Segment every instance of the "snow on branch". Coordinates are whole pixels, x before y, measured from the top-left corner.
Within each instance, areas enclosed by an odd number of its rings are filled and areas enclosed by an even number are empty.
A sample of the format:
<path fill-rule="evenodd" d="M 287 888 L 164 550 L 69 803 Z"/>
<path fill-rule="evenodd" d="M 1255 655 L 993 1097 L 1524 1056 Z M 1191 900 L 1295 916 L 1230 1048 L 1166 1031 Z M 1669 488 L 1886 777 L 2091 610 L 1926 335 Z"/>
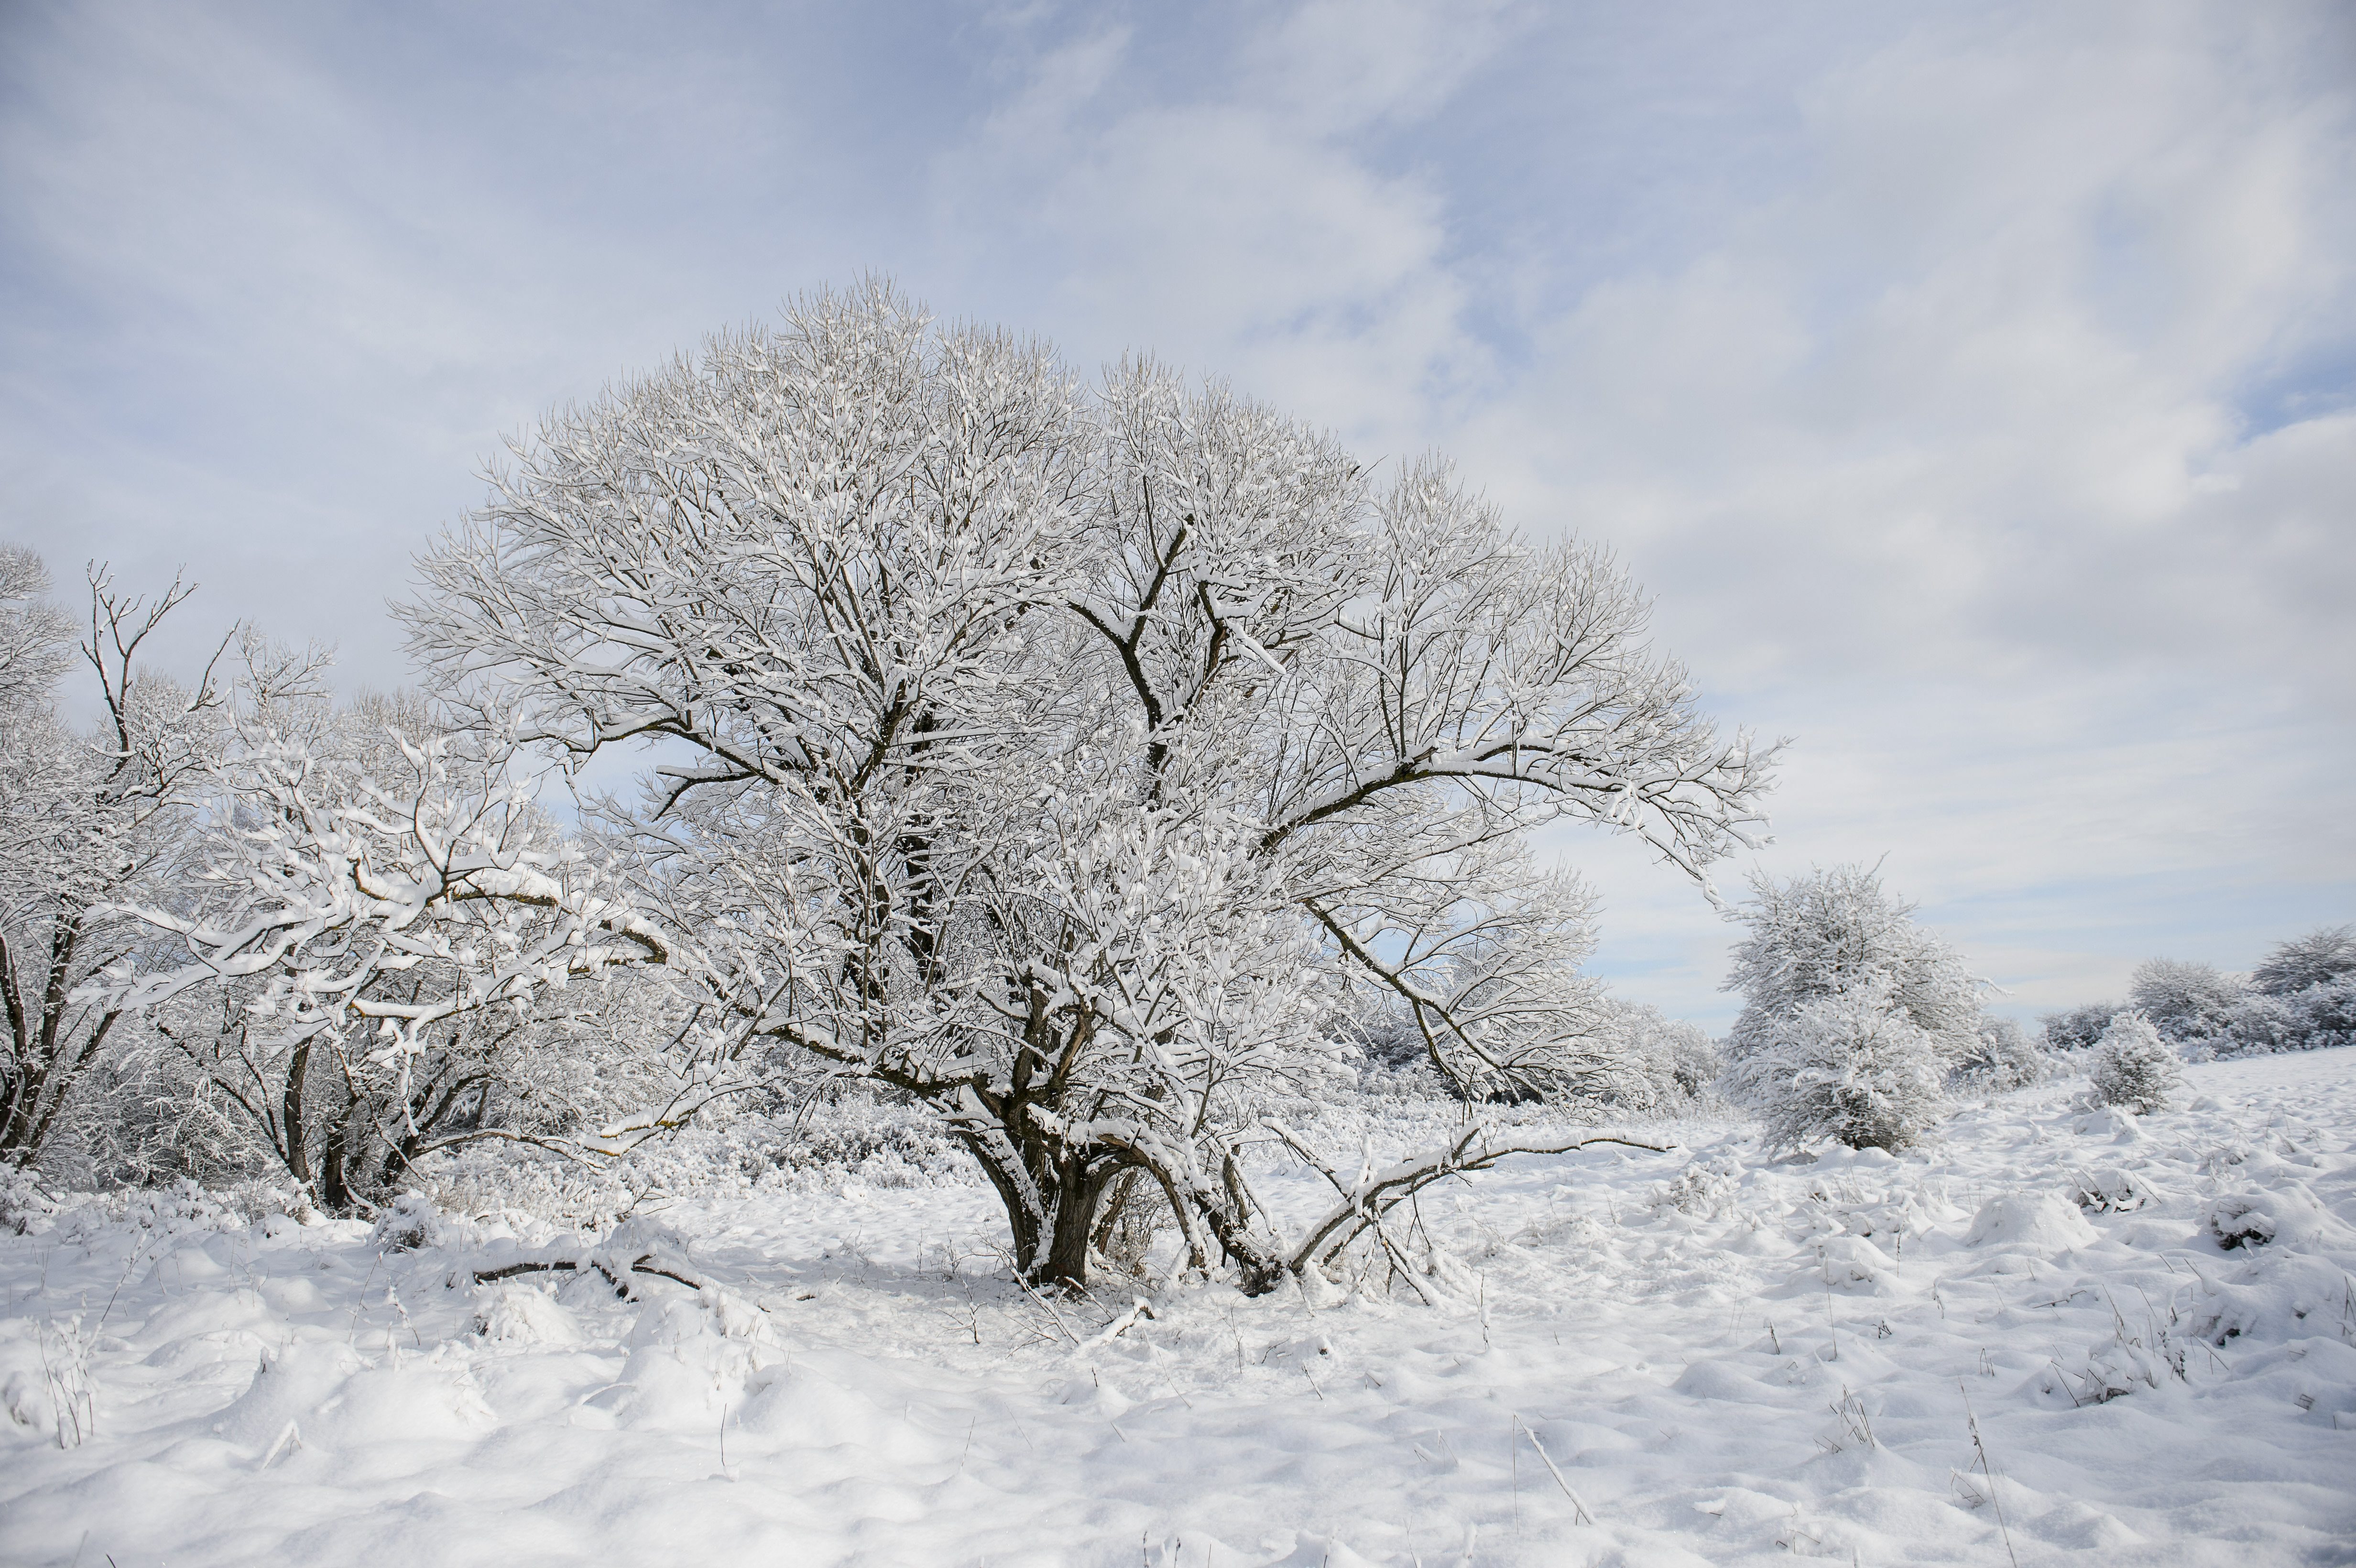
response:
<path fill-rule="evenodd" d="M 1311 1227 L 1290 1254 L 1288 1266 L 1295 1273 L 1328 1264 L 1369 1229 L 1378 1230 L 1388 1211 L 1432 1183 L 1458 1174 L 1485 1169 L 1514 1155 L 1563 1155 L 1590 1147 L 1611 1146 L 1659 1154 L 1670 1147 L 1609 1135 L 1584 1135 L 1567 1138 L 1512 1136 L 1487 1121 L 1472 1122 L 1448 1145 L 1347 1182 L 1299 1136 L 1272 1118 L 1261 1124 L 1326 1179 L 1343 1200 Z"/>

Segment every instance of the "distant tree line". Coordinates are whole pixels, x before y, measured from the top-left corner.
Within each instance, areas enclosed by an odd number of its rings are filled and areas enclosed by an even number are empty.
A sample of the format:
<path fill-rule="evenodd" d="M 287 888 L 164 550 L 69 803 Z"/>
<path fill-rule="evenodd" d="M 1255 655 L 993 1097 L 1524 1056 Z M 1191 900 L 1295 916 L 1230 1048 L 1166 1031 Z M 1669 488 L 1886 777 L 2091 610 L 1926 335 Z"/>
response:
<path fill-rule="evenodd" d="M 2356 926 L 2324 927 L 2276 945 L 2247 976 L 2222 971 L 2210 963 L 2155 958 L 2137 966 L 2131 978 L 2126 1000 L 2089 1003 L 2049 1015 L 2041 1020 L 2048 1048 L 2065 1053 L 2092 1049 L 2116 1013 L 2131 1008 L 2147 1018 L 2161 1038 L 2191 1061 L 2356 1045 Z"/>

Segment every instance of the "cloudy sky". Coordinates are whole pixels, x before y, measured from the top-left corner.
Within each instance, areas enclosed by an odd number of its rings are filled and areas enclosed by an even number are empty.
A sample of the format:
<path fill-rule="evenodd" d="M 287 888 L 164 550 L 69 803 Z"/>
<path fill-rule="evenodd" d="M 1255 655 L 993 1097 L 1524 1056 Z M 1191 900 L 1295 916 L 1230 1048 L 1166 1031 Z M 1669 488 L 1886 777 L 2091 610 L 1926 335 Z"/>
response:
<path fill-rule="evenodd" d="M 232 619 L 338 645 L 348 686 L 398 684 L 404 664 L 384 610 L 425 539 L 478 498 L 481 461 L 539 413 L 818 283 L 885 272 L 938 311 L 1041 332 L 1085 364 L 1146 347 L 1338 431 L 1369 457 L 1448 450 L 1528 530 L 1606 539 L 1657 597 L 1656 629 L 1724 720 L 1791 739 L 1766 869 L 1873 858 L 2023 1013 L 2119 993 L 2134 963 L 2157 953 L 2246 967 L 2272 943 L 2356 909 L 2356 12 L 2342 4 L 1483 4 L 794 5 L 6 4 L 0 37 L 0 536 L 37 547 L 66 580 L 102 557 L 128 582 L 200 580 L 170 657 Z M 1555 841 L 1607 894 L 1603 967 L 1625 993 L 1717 1024 L 1727 929 L 1690 889 L 1591 832 Z"/>

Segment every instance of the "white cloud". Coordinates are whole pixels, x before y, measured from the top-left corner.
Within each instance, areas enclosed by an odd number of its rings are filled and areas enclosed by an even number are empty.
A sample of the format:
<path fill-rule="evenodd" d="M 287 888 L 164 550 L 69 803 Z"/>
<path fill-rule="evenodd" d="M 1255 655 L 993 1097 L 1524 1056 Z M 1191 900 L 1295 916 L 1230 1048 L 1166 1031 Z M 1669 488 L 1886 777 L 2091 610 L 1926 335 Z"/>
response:
<path fill-rule="evenodd" d="M 1049 333 L 1083 358 L 1147 347 L 1341 431 L 1371 456 L 1445 445 L 1528 528 L 1603 537 L 1660 595 L 1659 629 L 1727 716 L 1794 736 L 1770 868 L 1890 855 L 1890 876 L 2034 1004 L 2107 987 L 2153 943 L 2231 963 L 2356 899 L 2356 847 L 2336 805 L 2350 768 L 2356 487 L 2356 23 L 2333 4 L 1890 6 L 1341 5 L 1280 7 L 699 16 L 460 9 L 424 13 L 18 9 L 1 23 L 0 173 L 17 197 L 0 236 L 13 510 L 0 525 L 66 564 L 102 551 L 145 577 L 187 558 L 209 579 L 208 612 L 345 642 L 359 679 L 397 678 L 391 634 L 374 614 L 429 529 L 470 500 L 472 465 L 537 411 L 814 283 L 879 267 L 947 310 Z M 1591 839 L 1569 841 L 1613 900 L 1604 956 L 1642 995 L 1706 1017 L 1726 933 L 1688 891 Z"/>

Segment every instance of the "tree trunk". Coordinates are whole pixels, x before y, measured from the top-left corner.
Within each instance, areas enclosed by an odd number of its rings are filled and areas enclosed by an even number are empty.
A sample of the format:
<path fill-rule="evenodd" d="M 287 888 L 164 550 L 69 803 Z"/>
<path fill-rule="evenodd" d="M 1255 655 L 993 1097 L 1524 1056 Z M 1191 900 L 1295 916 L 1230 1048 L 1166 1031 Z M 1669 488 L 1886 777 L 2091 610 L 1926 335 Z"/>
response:
<path fill-rule="evenodd" d="M 1077 1292 L 1087 1289 L 1090 1246 L 1100 1200 L 1118 1168 L 1100 1157 L 1092 1159 L 1087 1150 L 1066 1157 L 1057 1173 L 1057 1198 L 1044 1267 L 1036 1272 L 1048 1282 Z"/>
<path fill-rule="evenodd" d="M 348 1139 L 350 1125 L 354 1119 L 351 1107 L 347 1107 L 344 1115 L 327 1129 L 321 1139 L 322 1168 L 320 1183 L 320 1202 L 329 1212 L 340 1215 L 348 1214 L 355 1205 L 355 1196 L 349 1184 Z"/>
<path fill-rule="evenodd" d="M 291 1176 L 307 1191 L 315 1190 L 307 1134 L 303 1113 L 303 1090 L 312 1047 L 308 1039 L 294 1046 L 291 1053 L 281 1104 L 283 1157 Z"/>
<path fill-rule="evenodd" d="M 970 1129 L 961 1125 L 951 1127 L 954 1135 L 973 1154 L 999 1193 L 1009 1219 L 1014 1272 L 1027 1283 L 1051 1285 L 1079 1292 L 1087 1288 L 1089 1245 L 1104 1191 L 1125 1162 L 1114 1149 L 1098 1146 L 1076 1148 L 1036 1135 L 1018 1139 L 1009 1128 Z"/>

